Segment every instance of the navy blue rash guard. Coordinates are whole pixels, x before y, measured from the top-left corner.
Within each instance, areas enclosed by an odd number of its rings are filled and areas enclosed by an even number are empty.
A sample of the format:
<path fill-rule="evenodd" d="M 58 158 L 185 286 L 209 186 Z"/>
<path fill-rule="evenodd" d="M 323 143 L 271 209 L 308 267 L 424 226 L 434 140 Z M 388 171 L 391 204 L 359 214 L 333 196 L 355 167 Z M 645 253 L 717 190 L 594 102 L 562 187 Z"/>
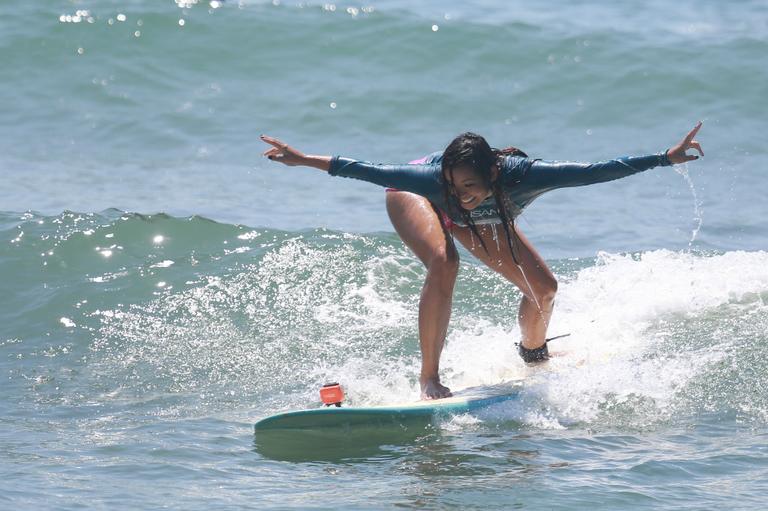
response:
<path fill-rule="evenodd" d="M 624 157 L 596 163 L 554 162 L 515 156 L 502 156 L 499 177 L 505 197 L 510 218 L 515 218 L 534 200 L 542 194 L 559 188 L 581 186 L 615 180 L 659 166 L 671 165 L 665 153 L 634 157 Z M 460 206 L 453 196 L 447 204 L 444 189 L 444 180 L 441 169 L 442 151 L 428 155 L 420 164 L 376 164 L 335 156 L 330 161 L 329 175 L 355 178 L 383 186 L 414 193 L 425 197 L 446 214 L 457 225 L 465 225 L 458 210 Z M 500 219 L 494 198 L 490 197 L 469 212 L 475 224 L 499 223 Z"/>

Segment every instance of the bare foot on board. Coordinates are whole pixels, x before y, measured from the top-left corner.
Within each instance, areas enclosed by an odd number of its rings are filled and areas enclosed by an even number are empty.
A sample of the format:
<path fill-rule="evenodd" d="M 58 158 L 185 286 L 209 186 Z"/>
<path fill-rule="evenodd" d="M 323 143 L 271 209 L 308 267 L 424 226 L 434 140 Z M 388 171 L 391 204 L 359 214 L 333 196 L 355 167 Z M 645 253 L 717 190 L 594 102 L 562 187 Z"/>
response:
<path fill-rule="evenodd" d="M 449 397 L 452 395 L 449 388 L 441 384 L 438 378 L 421 379 L 421 399 L 425 400 L 438 399 Z"/>

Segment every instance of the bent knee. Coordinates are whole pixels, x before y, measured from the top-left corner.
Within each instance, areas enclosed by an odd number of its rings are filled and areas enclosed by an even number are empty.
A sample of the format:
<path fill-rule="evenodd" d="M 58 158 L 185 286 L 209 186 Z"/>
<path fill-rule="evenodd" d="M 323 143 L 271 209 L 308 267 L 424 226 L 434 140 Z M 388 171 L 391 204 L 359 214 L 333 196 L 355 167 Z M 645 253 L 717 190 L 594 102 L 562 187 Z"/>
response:
<path fill-rule="evenodd" d="M 459 269 L 459 256 L 455 249 L 451 250 L 449 246 L 446 249 L 437 251 L 430 257 L 426 263 L 428 273 L 442 279 L 446 279 L 455 280 Z"/>
<path fill-rule="evenodd" d="M 558 282 L 553 278 L 548 278 L 544 281 L 539 283 L 535 288 L 536 296 L 539 303 L 546 304 L 551 304 L 554 302 L 558 287 Z"/>

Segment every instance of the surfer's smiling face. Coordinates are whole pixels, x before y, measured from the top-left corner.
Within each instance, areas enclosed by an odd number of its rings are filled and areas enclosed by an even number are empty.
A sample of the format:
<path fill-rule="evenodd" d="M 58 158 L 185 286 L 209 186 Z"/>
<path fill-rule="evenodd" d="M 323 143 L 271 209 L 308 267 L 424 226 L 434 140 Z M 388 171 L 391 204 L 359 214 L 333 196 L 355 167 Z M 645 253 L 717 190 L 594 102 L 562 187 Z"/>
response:
<path fill-rule="evenodd" d="M 455 197 L 462 208 L 468 210 L 473 210 L 493 194 L 490 184 L 485 181 L 480 173 L 470 166 L 461 165 L 451 169 L 446 173 L 445 178 L 451 192 Z M 498 171 L 495 167 L 492 171 L 492 177 L 495 178 Z"/>

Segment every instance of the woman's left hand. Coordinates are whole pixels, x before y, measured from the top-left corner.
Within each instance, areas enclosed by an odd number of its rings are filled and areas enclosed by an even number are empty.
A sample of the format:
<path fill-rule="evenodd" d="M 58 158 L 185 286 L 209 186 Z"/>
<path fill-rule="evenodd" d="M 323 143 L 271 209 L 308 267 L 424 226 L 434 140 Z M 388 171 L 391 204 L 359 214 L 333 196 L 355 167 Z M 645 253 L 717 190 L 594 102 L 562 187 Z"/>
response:
<path fill-rule="evenodd" d="M 697 160 L 700 156 L 692 155 L 687 155 L 686 152 L 689 149 L 695 149 L 702 156 L 704 156 L 700 143 L 693 139 L 701 127 L 703 122 L 700 121 L 686 136 L 680 143 L 667 150 L 667 157 L 672 164 L 684 163 L 690 161 Z"/>

